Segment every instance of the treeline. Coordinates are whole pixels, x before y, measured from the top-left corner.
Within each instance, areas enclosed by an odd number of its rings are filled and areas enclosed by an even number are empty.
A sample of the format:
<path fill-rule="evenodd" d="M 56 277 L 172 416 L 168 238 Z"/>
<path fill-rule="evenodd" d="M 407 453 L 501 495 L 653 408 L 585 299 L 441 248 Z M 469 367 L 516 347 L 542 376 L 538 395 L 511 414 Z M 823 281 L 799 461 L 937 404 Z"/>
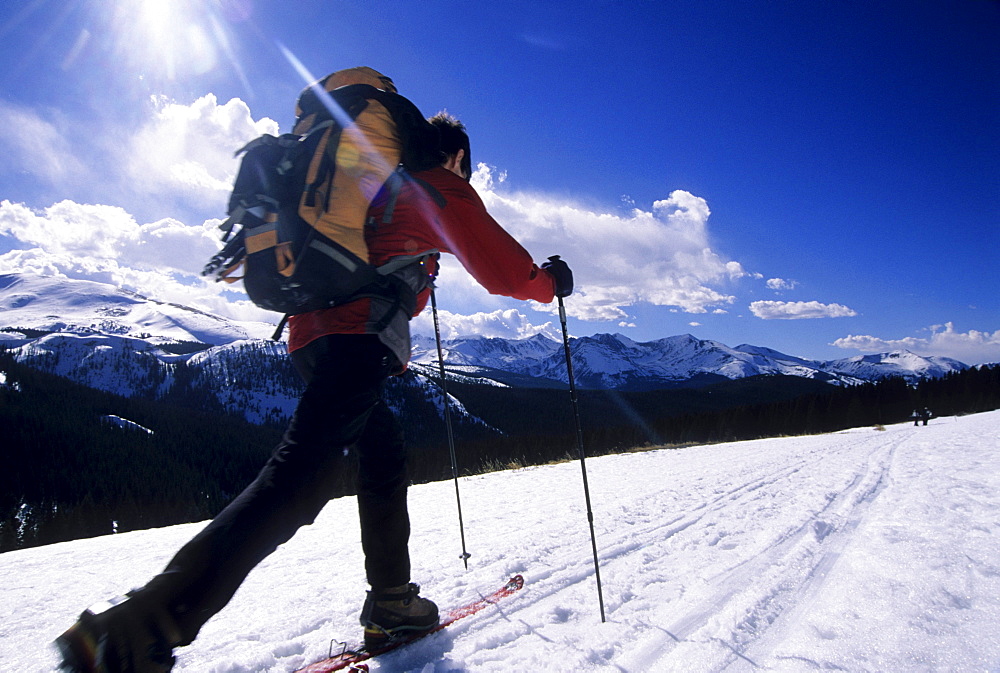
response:
<path fill-rule="evenodd" d="M 909 419 L 914 410 L 928 408 L 934 416 L 951 416 L 990 411 L 1000 408 L 1000 364 L 951 373 L 939 379 L 924 379 L 914 386 L 899 378 L 842 388 L 820 395 L 808 395 L 772 405 L 746 405 L 723 412 L 713 419 L 697 416 L 683 419 L 679 427 L 663 429 L 668 442 L 699 441 L 726 441 L 786 435 L 800 435 L 832 432 L 849 428 L 899 423 Z"/>
<path fill-rule="evenodd" d="M 186 392 L 158 400 L 127 398 L 95 390 L 21 364 L 0 350 L 0 420 L 5 442 L 5 468 L 0 474 L 0 551 L 211 518 L 252 480 L 281 437 L 280 427 L 254 425 L 223 411 L 215 398 L 198 395 L 199 386 L 177 386 Z M 900 378 L 842 389 L 796 377 L 756 377 L 697 389 L 633 393 L 579 390 L 579 406 L 587 456 L 645 448 L 826 432 L 905 421 L 915 409 L 929 408 L 937 417 L 1000 409 L 1000 366 L 980 367 L 911 386 Z M 517 465 L 541 464 L 578 456 L 573 407 L 567 390 L 471 386 L 449 381 L 449 389 L 484 426 L 463 417 L 454 419 L 459 473 L 472 474 Z M 452 470 L 444 422 L 438 413 L 439 393 L 425 387 L 412 373 L 393 381 L 386 391 L 389 404 L 400 414 L 410 446 L 410 478 L 415 484 L 452 478 Z M 345 456 L 333 496 L 354 494 L 355 466 L 351 455 Z M 101 419 L 110 415 L 126 418 L 142 428 L 117 427 Z"/>
<path fill-rule="evenodd" d="M 709 411 L 684 411 L 682 407 L 666 405 L 659 407 L 661 415 L 655 418 L 639 405 L 629 407 L 630 396 L 620 394 L 612 396 L 620 410 L 614 422 L 604 415 L 597 424 L 591 414 L 581 413 L 586 456 L 593 456 L 639 449 L 832 432 L 853 427 L 885 425 L 907 421 L 915 409 L 930 409 L 934 416 L 952 416 L 1000 409 L 1000 364 L 951 373 L 942 378 L 924 380 L 913 386 L 900 378 L 848 387 L 824 386 L 821 392 L 814 391 L 784 399 L 762 403 L 744 403 Z M 578 445 L 572 421 L 572 408 L 569 393 L 561 390 L 561 400 L 539 395 L 549 405 L 539 410 L 553 422 L 528 423 L 535 431 L 482 442 L 467 442 L 458 447 L 461 473 L 472 473 L 513 465 L 535 465 L 578 456 Z M 802 384 L 784 380 L 790 377 L 756 377 L 737 384 L 743 392 L 756 389 L 773 396 L 774 382 Z M 437 464 L 421 466 L 421 473 L 434 471 L 439 479 L 446 478 L 451 467 L 446 458 L 435 455 Z M 694 398 L 694 404 L 706 404 L 712 388 L 696 391 L 669 391 Z M 737 399 L 740 395 L 729 386 L 722 386 L 723 391 Z M 580 409 L 588 409 L 581 398 Z"/>
<path fill-rule="evenodd" d="M 254 478 L 279 441 L 285 424 L 250 425 L 240 414 L 225 411 L 207 387 L 195 384 L 190 366 L 176 368 L 177 381 L 165 398 L 127 397 L 100 391 L 17 362 L 0 348 L 0 420 L 4 441 L 4 468 L 0 473 L 0 552 L 88 537 L 211 519 Z M 427 393 L 411 373 L 392 382 L 387 388 L 388 402 L 398 411 L 411 441 L 417 480 L 426 481 L 438 471 L 419 468 L 438 464 L 438 459 L 424 461 L 425 453 L 448 461 L 445 427 Z M 351 455 L 338 457 L 342 464 L 332 492 L 334 497 L 355 494 L 356 459 Z M 459 439 L 477 440 L 495 434 L 487 429 L 455 418 Z M 122 417 L 142 428 L 121 427 L 104 419 L 108 416 Z"/>
<path fill-rule="evenodd" d="M 6 374 L 0 388 L 0 419 L 4 440 L 4 468 L 0 473 L 0 551 L 210 518 L 241 490 L 261 466 L 281 435 L 277 430 L 249 425 L 242 419 L 97 391 L 19 364 L 0 351 L 0 371 Z M 119 416 L 152 431 L 117 426 L 105 420 L 106 416 Z"/>

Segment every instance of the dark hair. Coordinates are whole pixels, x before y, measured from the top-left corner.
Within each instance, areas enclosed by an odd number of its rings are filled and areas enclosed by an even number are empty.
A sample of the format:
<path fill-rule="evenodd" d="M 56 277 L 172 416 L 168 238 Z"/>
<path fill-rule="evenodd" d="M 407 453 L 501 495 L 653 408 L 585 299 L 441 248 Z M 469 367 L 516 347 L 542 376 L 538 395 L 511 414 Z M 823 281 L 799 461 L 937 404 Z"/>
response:
<path fill-rule="evenodd" d="M 466 179 L 470 179 L 472 174 L 470 141 L 464 124 L 447 112 L 442 111 L 427 120 L 438 130 L 440 135 L 440 147 L 443 153 L 448 156 L 453 156 L 463 149 L 465 153 L 460 166 L 466 175 Z"/>

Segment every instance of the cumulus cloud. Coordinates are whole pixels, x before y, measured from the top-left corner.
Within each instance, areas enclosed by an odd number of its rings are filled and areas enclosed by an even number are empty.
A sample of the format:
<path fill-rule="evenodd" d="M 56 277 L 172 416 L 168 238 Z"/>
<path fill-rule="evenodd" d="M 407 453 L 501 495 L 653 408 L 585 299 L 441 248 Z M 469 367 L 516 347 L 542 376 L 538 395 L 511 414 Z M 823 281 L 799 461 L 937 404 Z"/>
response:
<path fill-rule="evenodd" d="M 180 205 L 204 217 L 216 215 L 225 207 L 238 164 L 233 152 L 262 133 L 278 133 L 278 124 L 269 118 L 254 120 L 246 103 L 236 98 L 220 104 L 214 95 L 208 94 L 188 105 L 151 97 L 145 120 L 130 128 L 103 127 L 98 134 L 81 120 L 64 117 L 61 113 L 19 108 L 0 102 L 0 148 L 6 159 L 1 170 L 15 170 L 33 175 L 42 185 L 55 188 L 62 196 L 116 203 L 134 211 L 153 203 L 164 204 L 161 213 Z"/>
<path fill-rule="evenodd" d="M 778 278 L 771 278 L 766 281 L 767 288 L 775 291 L 790 290 L 795 288 L 799 285 L 797 281 Z"/>
<path fill-rule="evenodd" d="M 127 207 L 80 203 L 66 199 L 45 208 L 32 208 L 22 203 L 0 202 L 0 231 L 6 252 L 0 256 L 0 272 L 27 271 L 110 283 L 161 300 L 186 304 L 242 320 L 276 320 L 274 314 L 255 308 L 238 288 L 206 282 L 199 274 L 203 265 L 219 248 L 218 220 L 205 219 L 222 214 L 238 163 L 233 151 L 263 133 L 278 133 L 278 125 L 270 119 L 254 120 L 246 103 L 236 98 L 221 105 L 213 95 L 205 95 L 189 105 L 155 99 L 145 122 L 126 132 L 109 130 L 105 135 L 121 142 L 75 158 L 66 139 L 79 132 L 42 119 L 38 113 L 0 105 L 0 130 L 0 148 L 34 168 L 51 182 L 93 181 L 95 175 L 103 187 L 97 191 L 141 209 L 151 201 L 187 206 L 186 214 L 202 213 L 193 226 L 171 216 L 140 224 Z"/>
<path fill-rule="evenodd" d="M 125 288 L 158 300 L 181 303 L 242 320 L 274 320 L 273 315 L 257 309 L 239 292 L 230 297 L 226 286 L 207 282 L 199 276 L 203 263 L 218 250 L 216 221 L 207 221 L 198 226 L 189 226 L 171 218 L 141 225 L 127 211 L 115 206 L 80 204 L 65 200 L 39 211 L 7 201 L 0 202 L 0 234 L 21 246 L 0 255 L 0 273 L 26 272 L 102 282 Z"/>
<path fill-rule="evenodd" d="M 198 273 L 203 262 L 217 250 L 216 236 L 208 224 L 193 228 L 170 218 L 141 226 L 127 211 L 115 206 L 80 204 L 65 200 L 38 211 L 5 200 L 0 203 L 0 233 L 10 236 L 43 254 L 93 260 L 112 260 L 123 265 L 152 270 L 173 270 L 188 273 Z"/>
<path fill-rule="evenodd" d="M 848 307 L 838 304 L 824 304 L 816 301 L 804 302 L 757 301 L 750 304 L 750 309 L 756 317 L 766 320 L 778 319 L 782 320 L 850 317 L 857 316 L 856 312 Z"/>
<path fill-rule="evenodd" d="M 85 198 L 112 199 L 128 207 L 155 200 L 188 207 L 207 216 L 216 214 L 223 208 L 239 163 L 232 153 L 262 133 L 278 133 L 278 123 L 268 118 L 254 120 L 246 103 L 237 98 L 221 104 L 210 93 L 188 105 L 152 97 L 148 117 L 135 128 L 119 129 L 107 127 L 97 134 L 82 122 L 57 112 L 16 107 L 0 102 L 0 149 L 5 155 L 4 167 L 33 173 L 40 181 L 54 187 L 63 195 L 81 195 Z"/>
<path fill-rule="evenodd" d="M 514 339 L 528 338 L 540 333 L 556 339 L 561 339 L 561 330 L 550 322 L 539 324 L 533 324 L 528 317 L 516 309 L 499 310 L 487 313 L 482 312 L 469 315 L 462 315 L 439 309 L 439 325 L 443 339 L 453 339 L 461 336 L 476 335 Z M 412 333 L 433 336 L 434 330 L 432 313 L 428 310 L 413 320 L 411 324 Z"/>
<path fill-rule="evenodd" d="M 173 102 L 157 101 L 154 114 L 132 137 L 122 156 L 128 179 L 144 193 L 186 198 L 193 205 L 219 208 L 225 205 L 239 164 L 233 153 L 254 138 L 264 133 L 277 134 L 278 123 L 267 118 L 254 120 L 246 103 L 239 99 L 232 99 L 220 105 L 215 96 L 209 93 L 188 106 Z"/>
<path fill-rule="evenodd" d="M 883 352 L 895 350 L 906 350 L 921 355 L 943 355 L 970 364 L 978 364 L 1000 362 L 1000 330 L 993 332 L 973 330 L 964 333 L 956 331 L 952 322 L 948 322 L 943 325 L 935 325 L 928 328 L 929 337 L 907 337 L 900 339 L 884 339 L 868 335 L 850 335 L 835 341 L 830 345 L 849 350 L 856 350 L 864 352 Z"/>
<path fill-rule="evenodd" d="M 502 192 L 494 186 L 493 169 L 480 163 L 473 182 L 493 216 L 540 261 L 553 254 L 561 254 L 574 270 L 576 290 L 567 303 L 567 310 L 578 319 L 600 321 L 622 321 L 628 318 L 627 308 L 639 303 L 671 307 L 690 313 L 704 313 L 733 303 L 736 298 L 724 290 L 727 283 L 749 275 L 739 262 L 726 259 L 713 249 L 708 230 L 709 207 L 704 199 L 682 190 L 673 191 L 667 199 L 656 201 L 648 211 L 636 208 L 626 215 L 599 212 L 547 195 Z M 532 304 L 536 310 L 555 312 L 554 305 Z"/>
<path fill-rule="evenodd" d="M 87 204 L 67 200 L 39 209 L 8 201 L 0 205 L 0 229 L 8 252 L 0 256 L 0 270 L 32 269 L 114 283 L 144 294 L 246 319 L 254 312 L 238 288 L 207 283 L 198 275 L 202 265 L 219 247 L 213 217 L 220 216 L 238 164 L 232 152 L 261 133 L 278 133 L 277 124 L 269 119 L 255 120 L 245 103 L 235 98 L 221 105 L 214 95 L 206 95 L 187 105 L 157 99 L 149 109 L 146 121 L 122 136 L 121 146 L 99 157 L 89 157 L 90 171 L 118 189 L 108 189 L 118 206 Z M 679 189 L 645 209 L 634 207 L 626 213 L 601 212 L 548 194 L 513 193 L 505 188 L 503 173 L 480 163 L 472 180 L 491 213 L 540 263 L 553 254 L 563 255 L 575 272 L 576 290 L 566 303 L 568 313 L 579 319 L 634 326 L 630 308 L 643 303 L 692 314 L 723 313 L 735 302 L 731 285 L 750 274 L 739 263 L 715 251 L 709 230 L 710 209 L 705 199 Z M 511 300 L 487 295 L 450 255 L 442 263 L 441 284 L 455 332 L 523 337 L 551 329 L 551 320 L 531 318 L 532 310 L 555 315 L 556 304 L 520 303 L 515 311 Z M 60 142 L 59 128 L 48 129 L 49 146 Z M 156 200 L 171 207 L 146 210 L 146 204 Z M 154 213 L 141 222 L 133 213 Z M 50 146 L 43 155 L 63 155 Z"/>
<path fill-rule="evenodd" d="M 138 226 L 133 218 L 121 208 L 102 205 L 81 205 L 65 200 L 55 204 L 42 211 L 35 211 L 21 204 L 15 204 L 5 200 L 0 205 L 0 233 L 13 237 L 26 244 L 41 247 L 52 254 L 73 253 L 88 257 L 105 257 L 117 255 L 117 250 L 125 241 L 138 236 Z"/>

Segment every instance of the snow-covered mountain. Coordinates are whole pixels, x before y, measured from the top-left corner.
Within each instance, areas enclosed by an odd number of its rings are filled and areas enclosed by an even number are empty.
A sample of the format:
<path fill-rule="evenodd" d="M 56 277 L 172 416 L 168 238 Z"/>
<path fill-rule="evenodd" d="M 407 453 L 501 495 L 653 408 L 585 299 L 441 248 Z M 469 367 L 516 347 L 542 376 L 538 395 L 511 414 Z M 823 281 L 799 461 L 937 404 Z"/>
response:
<path fill-rule="evenodd" d="M 268 338 L 274 332 L 274 324 L 236 322 L 192 308 L 150 299 L 100 283 L 25 274 L 0 275 L 0 342 L 18 361 L 99 390 L 154 399 L 193 395 L 226 409 L 238 409 L 250 423 L 283 423 L 291 416 L 301 392 L 301 382 L 286 356 L 285 346 Z M 443 414 L 443 396 L 438 385 L 418 372 L 412 379 L 393 381 L 389 396 L 390 404 L 403 405 L 402 398 Z M 484 422 L 469 415 L 459 401 L 451 397 L 451 410 L 457 422 L 487 427 Z"/>
<path fill-rule="evenodd" d="M 905 350 L 829 361 L 814 361 L 787 355 L 771 349 L 746 344 L 733 348 L 718 342 L 682 335 L 641 343 L 619 334 L 600 334 L 571 340 L 574 374 L 579 387 L 627 390 L 657 389 L 694 385 L 761 375 L 788 375 L 847 385 L 897 376 L 912 380 L 938 376 L 968 368 L 964 364 L 948 358 L 918 356 Z M 469 337 L 452 340 L 445 344 L 445 361 L 449 370 L 494 378 L 514 385 L 526 379 L 539 379 L 567 383 L 567 375 L 563 344 L 541 335 L 514 341 L 499 338 Z M 415 339 L 414 362 L 429 364 L 438 362 L 434 339 Z"/>
<path fill-rule="evenodd" d="M 99 283 L 26 274 L 0 275 L 0 341 L 18 360 L 100 390 L 159 398 L 196 389 L 227 409 L 239 408 L 251 422 L 280 421 L 290 415 L 301 388 L 285 356 L 285 347 L 268 339 L 274 326 L 263 323 L 239 323 L 184 306 L 162 302 Z M 966 365 L 947 358 L 925 357 L 902 351 L 823 362 L 794 357 L 764 347 L 745 345 L 734 347 L 685 334 L 642 343 L 619 334 L 602 334 L 570 339 L 576 384 L 583 389 L 651 390 L 697 385 L 761 375 L 788 375 L 847 385 L 896 375 L 913 380 L 965 369 Z M 564 386 L 568 382 L 563 343 L 539 335 L 521 340 L 480 337 L 459 338 L 443 343 L 447 370 L 473 382 L 526 387 Z M 437 375 L 437 352 L 434 338 L 415 337 L 412 369 L 428 403 L 444 399 L 431 379 Z"/>
<path fill-rule="evenodd" d="M 0 274 L 0 327 L 19 327 L 48 332 L 94 333 L 141 338 L 152 344 L 187 342 L 218 345 L 249 338 L 267 338 L 275 327 L 266 323 L 236 322 L 189 307 L 155 300 L 106 284 L 90 281 L 25 274 Z"/>
<path fill-rule="evenodd" d="M 842 374 L 865 380 L 874 380 L 894 376 L 901 376 L 905 378 L 938 378 L 950 372 L 957 371 L 967 368 L 964 364 L 946 357 L 924 357 L 905 350 L 898 350 L 887 353 L 859 356 L 829 362 L 830 368 Z"/>

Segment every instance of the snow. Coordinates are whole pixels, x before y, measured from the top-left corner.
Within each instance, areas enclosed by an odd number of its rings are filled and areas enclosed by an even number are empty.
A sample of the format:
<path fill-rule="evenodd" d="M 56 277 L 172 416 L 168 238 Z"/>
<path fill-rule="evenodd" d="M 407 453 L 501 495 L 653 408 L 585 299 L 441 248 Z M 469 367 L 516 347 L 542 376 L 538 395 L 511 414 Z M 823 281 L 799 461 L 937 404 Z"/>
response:
<path fill-rule="evenodd" d="M 414 486 L 410 496 L 414 578 L 441 607 L 452 607 L 498 588 L 511 574 L 523 573 L 526 587 L 502 603 L 370 665 L 373 671 L 730 671 L 1000 671 L 1000 411 L 972 416 L 933 419 L 927 427 L 906 424 L 798 438 L 782 438 L 587 459 L 608 622 L 601 621 L 578 461 L 461 479 L 461 494 L 471 566 L 463 570 L 452 482 Z M 365 588 L 354 501 L 332 500 L 318 519 L 255 569 L 227 609 L 207 624 L 196 644 L 178 651 L 177 671 L 219 673 L 288 671 L 324 655 L 332 639 L 360 637 L 357 619 Z M 48 645 L 86 606 L 146 582 L 202 524 L 192 524 L 59 544 L 0 555 L 0 671 L 52 671 L 57 660 Z"/>
<path fill-rule="evenodd" d="M 118 428 L 143 432 L 152 435 L 154 431 L 135 422 L 116 415 L 105 415 L 101 417 L 103 421 Z"/>
<path fill-rule="evenodd" d="M 167 369 L 159 358 L 157 349 L 143 340 L 95 334 L 53 333 L 35 340 L 15 350 L 15 357 L 43 369 L 91 387 L 127 396 L 135 396 L 154 391 L 160 383 L 161 371 Z"/>
<path fill-rule="evenodd" d="M 0 388 L 8 388 L 16 392 L 20 392 L 20 385 L 18 382 L 8 383 L 7 373 L 1 370 L 0 371 Z"/>
<path fill-rule="evenodd" d="M 24 273 L 0 275 L 0 304 L 4 325 L 12 327 L 29 327 L 36 330 L 112 334 L 150 338 L 154 340 L 199 342 L 216 345 L 253 337 L 265 339 L 273 332 L 275 326 L 262 323 L 233 321 L 193 308 L 147 298 L 105 283 Z"/>

